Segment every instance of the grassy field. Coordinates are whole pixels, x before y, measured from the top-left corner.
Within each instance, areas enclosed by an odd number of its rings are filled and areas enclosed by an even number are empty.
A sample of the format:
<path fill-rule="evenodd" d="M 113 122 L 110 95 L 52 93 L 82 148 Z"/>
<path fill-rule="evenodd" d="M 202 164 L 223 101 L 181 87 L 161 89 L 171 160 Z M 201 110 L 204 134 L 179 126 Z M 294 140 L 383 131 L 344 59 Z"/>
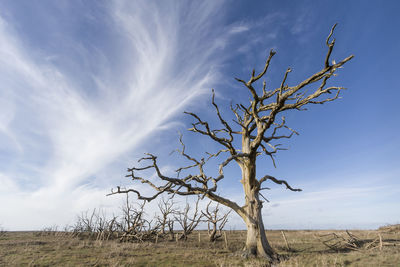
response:
<path fill-rule="evenodd" d="M 70 233 L 60 232 L 5 232 L 0 235 L 0 266 L 140 266 L 267 266 L 262 260 L 254 259 L 243 259 L 235 253 L 243 247 L 245 236 L 245 231 L 226 231 L 226 239 L 211 244 L 207 239 L 207 231 L 198 231 L 190 236 L 188 241 L 174 241 L 160 240 L 156 243 L 121 243 L 116 240 L 98 241 L 80 237 L 71 237 Z M 360 239 L 359 248 L 349 249 L 344 248 L 337 251 L 330 249 L 322 243 L 333 237 L 330 233 L 335 232 L 338 236 L 326 244 L 333 244 L 337 239 L 349 237 L 345 231 L 284 231 L 287 240 L 286 244 L 281 231 L 267 231 L 267 235 L 273 247 L 285 257 L 278 266 L 400 266 L 400 233 L 395 231 L 356 231 L 349 231 Z M 382 237 L 380 242 L 378 233 Z"/>

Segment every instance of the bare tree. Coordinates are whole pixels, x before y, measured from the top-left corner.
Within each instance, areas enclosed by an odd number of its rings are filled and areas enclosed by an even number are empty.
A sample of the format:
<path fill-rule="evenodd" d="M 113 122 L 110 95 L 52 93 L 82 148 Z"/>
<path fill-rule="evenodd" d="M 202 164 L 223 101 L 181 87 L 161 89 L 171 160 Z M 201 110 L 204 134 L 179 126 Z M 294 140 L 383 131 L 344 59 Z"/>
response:
<path fill-rule="evenodd" d="M 145 218 L 145 214 L 144 209 L 146 202 L 144 201 L 140 204 L 138 208 L 134 208 L 127 199 L 126 207 L 123 208 L 124 214 L 124 221 L 126 222 L 125 226 L 129 226 L 128 227 L 121 236 L 120 241 L 127 241 L 142 242 L 151 240 L 155 239 L 158 234 L 160 227 L 160 225 L 156 223 L 153 223 L 153 220 L 149 220 Z"/>
<path fill-rule="evenodd" d="M 87 235 L 91 236 L 95 234 L 97 225 L 96 222 L 96 218 L 98 218 L 97 213 L 100 212 L 95 210 L 97 209 L 94 209 L 90 212 L 88 209 L 86 212 L 82 212 L 80 216 L 77 217 L 77 221 L 73 227 L 73 232 L 78 235 L 84 233 L 89 234 Z"/>
<path fill-rule="evenodd" d="M 72 236 L 81 236 L 96 237 L 96 240 L 107 240 L 114 236 L 114 235 L 119 229 L 117 222 L 117 216 L 113 216 L 112 218 L 108 219 L 104 210 L 95 208 L 91 211 L 82 212 L 78 217 L 75 224 L 71 227 L 65 225 L 64 232 L 69 232 L 70 228 Z M 58 232 L 56 227 L 51 227 L 43 230 L 43 232 Z"/>
<path fill-rule="evenodd" d="M 178 211 L 179 210 L 174 207 L 175 203 L 174 203 L 172 198 L 168 198 L 166 199 L 162 198 L 158 205 L 161 215 L 157 217 L 157 220 L 160 226 L 160 230 L 162 235 L 165 236 L 168 234 L 170 235 L 170 239 L 173 240 L 174 238 L 174 222 L 173 218 L 170 217 L 177 213 Z"/>
<path fill-rule="evenodd" d="M 122 221 L 121 225 L 123 230 L 126 231 L 126 230 L 131 228 L 133 221 L 134 223 L 135 217 L 137 220 L 138 216 L 137 215 L 139 214 L 141 218 L 141 216 L 143 212 L 143 210 L 145 203 L 142 204 L 140 208 L 140 209 L 142 212 L 138 212 L 129 201 L 129 194 L 127 193 L 126 195 L 125 202 L 121 208 L 122 210 Z"/>
<path fill-rule="evenodd" d="M 208 232 L 211 243 L 219 239 L 222 235 L 222 230 L 227 222 L 228 220 L 228 216 L 232 210 L 230 210 L 226 213 L 221 216 L 219 207 L 219 203 L 211 210 L 210 211 L 210 206 L 212 202 L 213 201 L 210 201 L 207 206 L 205 212 L 202 211 L 203 216 L 206 217 L 208 225 Z"/>
<path fill-rule="evenodd" d="M 290 186 L 287 181 L 267 175 L 256 178 L 256 164 L 258 156 L 263 155 L 270 157 L 275 165 L 274 157 L 278 151 L 283 150 L 278 140 L 287 139 L 298 133 L 286 125 L 284 116 L 279 122 L 278 116 L 291 110 L 305 110 L 307 106 L 314 104 L 323 104 L 337 99 L 341 91 L 346 88 L 335 86 L 327 86 L 328 80 L 335 75 L 336 71 L 354 57 L 352 55 L 338 62 L 330 59 L 335 43 L 335 39 L 331 40 L 336 25 L 334 25 L 326 39 L 327 53 L 322 63 L 322 69 L 306 78 L 298 84 L 291 86 L 287 85 L 287 79 L 291 69 L 287 69 L 283 76 L 280 86 L 271 90 L 267 90 L 265 80 L 259 88 L 255 86 L 266 74 L 275 51 L 271 50 L 262 71 L 258 75 L 254 69 L 248 81 L 236 78 L 250 93 L 250 103 L 246 105 L 241 103 L 230 107 L 236 119 L 231 123 L 224 119 L 215 100 L 214 90 L 212 97 L 212 103 L 221 126 L 220 128 L 212 128 L 208 122 L 203 120 L 195 113 L 185 112 L 196 120 L 189 130 L 208 137 L 222 146 L 221 150 L 212 154 L 208 153 L 208 158 L 197 159 L 185 152 L 185 146 L 181 140 L 182 148 L 179 153 L 192 163 L 175 171 L 178 175 L 171 177 L 162 173 L 155 155 L 147 154 L 138 162 L 150 162 L 142 167 L 129 168 L 127 177 L 131 179 L 148 185 L 156 191 L 153 196 L 143 196 L 137 189 L 123 189 L 119 187 L 110 194 L 133 192 L 139 199 L 151 201 L 163 193 L 182 195 L 198 195 L 209 198 L 234 210 L 244 221 L 247 227 L 247 237 L 243 255 L 248 256 L 252 255 L 266 258 L 272 262 L 280 259 L 269 243 L 265 233 L 261 210 L 263 205 L 262 184 L 268 181 L 286 186 L 290 191 L 301 191 Z M 224 178 L 223 168 L 233 161 L 240 166 L 242 174 L 241 182 L 244 190 L 244 198 L 245 204 L 241 206 L 232 200 L 223 197 L 217 192 L 218 182 Z M 219 166 L 219 175 L 215 177 L 207 176 L 203 167 L 210 158 L 221 159 Z M 149 179 L 141 177 L 136 173 L 153 168 L 159 179 L 159 183 L 154 183 Z M 181 177 L 180 172 L 188 172 L 194 169 L 198 169 L 198 173 L 191 173 Z M 241 147 L 236 146 L 236 139 L 240 139 Z M 222 155 L 228 155 L 221 160 Z"/>
<path fill-rule="evenodd" d="M 182 234 L 180 235 L 179 240 L 187 240 L 187 237 L 191 234 L 201 221 L 201 220 L 203 216 L 199 211 L 198 206 L 200 198 L 198 198 L 195 204 L 194 212 L 190 215 L 191 207 L 187 202 L 185 208 L 181 211 L 177 212 L 177 215 L 174 216 L 175 219 L 182 228 Z"/>

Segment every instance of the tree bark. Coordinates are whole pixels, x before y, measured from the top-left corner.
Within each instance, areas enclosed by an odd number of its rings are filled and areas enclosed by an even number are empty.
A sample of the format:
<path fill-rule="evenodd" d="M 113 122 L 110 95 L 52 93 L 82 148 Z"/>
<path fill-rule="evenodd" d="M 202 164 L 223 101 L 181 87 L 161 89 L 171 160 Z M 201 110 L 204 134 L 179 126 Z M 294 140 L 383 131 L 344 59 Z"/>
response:
<path fill-rule="evenodd" d="M 263 223 L 262 212 L 262 204 L 258 198 L 258 193 L 254 193 L 245 196 L 250 200 L 245 203 L 249 205 L 246 209 L 247 217 L 245 220 L 247 228 L 247 233 L 246 244 L 244 250 L 244 256 L 253 256 L 265 258 L 269 259 L 271 262 L 277 260 L 278 256 L 272 248 L 269 243 L 267 239 Z"/>
<path fill-rule="evenodd" d="M 260 257 L 265 258 L 272 262 L 278 261 L 278 255 L 271 247 L 267 239 L 264 227 L 262 215 L 262 201 L 260 201 L 259 196 L 260 185 L 256 177 L 256 155 L 250 154 L 249 158 L 244 160 L 241 165 L 242 173 L 242 182 L 245 194 L 245 212 L 242 216 L 246 224 L 247 230 L 247 234 L 246 243 L 243 252 L 243 257 Z M 246 153 L 250 152 L 249 138 L 244 137 L 242 140 L 242 144 L 243 152 Z"/>

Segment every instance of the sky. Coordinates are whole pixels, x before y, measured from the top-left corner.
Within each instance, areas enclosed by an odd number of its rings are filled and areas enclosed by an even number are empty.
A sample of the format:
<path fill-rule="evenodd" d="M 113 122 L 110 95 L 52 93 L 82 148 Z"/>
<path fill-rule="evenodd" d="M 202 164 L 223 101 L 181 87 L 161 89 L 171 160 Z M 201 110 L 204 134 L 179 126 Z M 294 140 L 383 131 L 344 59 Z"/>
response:
<path fill-rule="evenodd" d="M 268 89 L 278 87 L 287 67 L 292 67 L 287 83 L 292 86 L 322 68 L 326 51 L 325 41 L 333 24 L 338 23 L 334 34 L 336 44 L 331 58 L 338 61 L 352 54 L 356 57 L 338 71 L 338 76 L 331 79 L 331 84 L 348 88 L 339 100 L 323 105 L 312 106 L 306 111 L 285 113 L 287 124 L 301 134 L 285 141 L 286 150 L 276 156 L 276 169 L 268 158 L 260 158 L 257 163 L 257 176 L 267 174 L 287 180 L 292 186 L 302 188 L 303 192 L 293 192 L 272 184 L 270 190 L 264 194 L 270 202 L 264 203 L 263 218 L 266 229 L 371 229 L 387 224 L 400 223 L 400 119 L 398 73 L 400 37 L 397 33 L 400 22 L 397 12 L 400 7 L 399 1 L 186 1 L 20 1 L 0 0 L 0 225 L 7 230 L 40 230 L 47 226 L 72 224 L 80 212 L 100 207 L 110 213 L 118 213 L 123 199 L 121 195 L 105 196 L 118 185 L 127 187 L 132 185 L 126 176 L 126 168 L 134 166 L 144 152 L 158 154 L 163 171 L 168 173 L 186 163 L 177 155 L 169 153 L 179 147 L 179 131 L 189 152 L 200 157 L 204 151 L 214 152 L 221 148 L 206 138 L 187 131 L 193 121 L 182 112 L 191 111 L 217 125 L 211 103 L 211 88 L 215 89 L 217 102 L 223 115 L 230 119 L 229 103 L 249 103 L 249 92 L 233 78 L 248 79 L 253 68 L 260 71 L 271 48 L 276 51 L 266 78 Z M 238 166 L 228 166 L 219 188 L 219 193 L 242 204 L 244 200 Z M 232 215 L 228 227 L 232 229 L 243 229 L 244 225 L 238 216 Z M 155 212 L 156 201 L 148 205 L 148 214 Z M 134 185 L 143 192 L 151 193 L 145 185 Z M 216 173 L 217 163 L 207 166 L 211 173 Z"/>

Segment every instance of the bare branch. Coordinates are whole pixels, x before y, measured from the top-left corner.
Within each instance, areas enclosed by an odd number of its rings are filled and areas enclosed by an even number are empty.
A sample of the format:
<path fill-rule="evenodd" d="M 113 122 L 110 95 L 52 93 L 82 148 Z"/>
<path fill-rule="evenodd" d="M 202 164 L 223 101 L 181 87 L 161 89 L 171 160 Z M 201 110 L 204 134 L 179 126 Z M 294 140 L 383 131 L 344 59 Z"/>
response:
<path fill-rule="evenodd" d="M 259 195 L 267 202 L 271 202 L 266 198 L 265 198 L 260 192 Z"/>
<path fill-rule="evenodd" d="M 291 68 L 288 68 L 285 73 L 284 76 L 284 77 L 281 84 L 279 88 L 279 94 L 277 94 L 277 98 L 276 102 L 279 102 L 280 98 L 281 94 L 282 96 L 282 91 L 286 88 L 288 87 L 284 85 L 286 84 L 285 83 L 289 72 L 291 72 Z"/>
<path fill-rule="evenodd" d="M 188 130 L 190 131 L 197 132 L 203 135 L 209 136 L 210 138 L 224 146 L 229 149 L 230 152 L 234 154 L 235 153 L 235 149 L 234 149 L 232 144 L 232 140 L 226 138 L 220 137 L 217 136 L 215 130 L 214 131 L 210 129 L 208 122 L 205 122 L 201 120 L 199 116 L 198 117 L 195 113 L 187 112 L 183 112 L 186 114 L 190 115 L 196 119 L 198 123 L 193 123 L 192 126 L 194 126 Z M 205 130 L 202 130 L 197 127 L 197 125 L 203 125 L 205 128 Z"/>
<path fill-rule="evenodd" d="M 333 39 L 330 43 L 329 40 L 333 33 L 336 26 L 337 26 L 337 22 L 332 28 L 326 40 L 326 44 L 328 47 L 328 52 L 325 61 L 325 68 L 328 68 L 329 66 L 329 59 L 333 49 L 335 43 L 335 39 Z"/>
<path fill-rule="evenodd" d="M 212 103 L 216 110 L 217 115 L 220 121 L 224 126 L 226 130 L 226 132 L 230 135 L 229 142 L 232 142 L 233 140 L 232 132 L 233 132 L 231 127 L 229 125 L 222 117 L 219 110 L 218 106 L 215 102 L 215 92 L 213 88 L 212 91 Z"/>
<path fill-rule="evenodd" d="M 264 182 L 268 180 L 270 180 L 275 183 L 278 184 L 282 184 L 286 185 L 286 188 L 292 191 L 302 191 L 302 189 L 295 189 L 290 186 L 285 180 L 279 180 L 274 177 L 273 177 L 269 175 L 266 175 L 260 179 L 259 182 L 260 185 Z"/>
<path fill-rule="evenodd" d="M 254 74 L 254 70 L 252 76 L 248 84 L 254 83 L 255 82 L 265 75 L 268 69 L 270 62 L 272 58 L 276 53 L 276 52 L 271 49 L 269 55 L 269 56 L 265 64 L 263 71 L 255 77 Z"/>
<path fill-rule="evenodd" d="M 186 153 L 184 144 L 182 140 L 182 136 L 181 135 L 179 140 L 183 149 L 178 150 L 183 157 L 195 163 L 186 167 L 182 167 L 176 170 L 178 177 L 176 178 L 167 176 L 162 173 L 157 162 L 157 157 L 147 152 L 146 156 L 140 159 L 139 162 L 145 161 L 149 161 L 152 163 L 144 167 L 133 167 L 128 169 L 129 174 L 125 176 L 130 178 L 134 181 L 138 181 L 148 185 L 156 191 L 152 196 L 144 196 L 137 190 L 132 188 L 128 189 L 122 189 L 118 185 L 116 191 L 112 190 L 109 195 L 134 192 L 139 200 L 149 201 L 153 200 L 163 193 L 185 196 L 194 195 L 200 195 L 206 197 L 230 207 L 240 214 L 243 214 L 241 207 L 232 201 L 215 194 L 219 181 L 224 178 L 223 168 L 234 160 L 239 161 L 248 155 L 244 153 L 236 153 L 236 152 L 221 163 L 218 168 L 219 176 L 215 178 L 206 175 L 204 171 L 203 167 L 206 162 L 204 159 L 198 160 Z M 156 173 L 159 179 L 165 183 L 159 186 L 150 181 L 150 180 L 136 175 L 135 172 L 138 172 L 149 169 L 153 169 Z M 182 178 L 179 178 L 179 174 L 184 170 L 190 169 L 196 167 L 200 170 L 198 175 L 189 174 Z M 228 151 L 223 149 L 215 154 L 209 154 L 209 158 L 216 157 L 221 153 Z"/>

